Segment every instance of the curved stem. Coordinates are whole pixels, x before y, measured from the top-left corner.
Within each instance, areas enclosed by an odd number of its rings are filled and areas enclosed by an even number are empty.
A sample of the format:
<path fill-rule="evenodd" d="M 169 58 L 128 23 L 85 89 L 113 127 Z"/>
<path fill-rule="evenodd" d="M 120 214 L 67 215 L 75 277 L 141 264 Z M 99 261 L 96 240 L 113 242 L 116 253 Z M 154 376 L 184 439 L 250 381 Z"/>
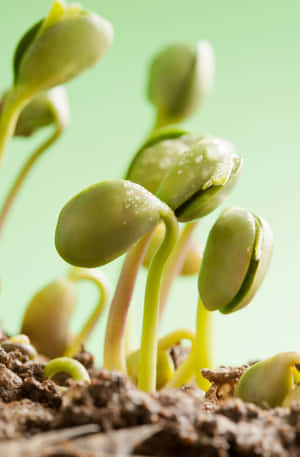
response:
<path fill-rule="evenodd" d="M 192 223 L 187 223 L 185 227 L 180 236 L 175 248 L 168 261 L 165 271 L 162 283 L 161 289 L 160 312 L 160 320 L 161 320 L 172 285 L 174 281 L 179 274 L 182 268 L 185 261 L 188 246 L 191 241 L 192 235 L 197 225 L 197 222 L 190 222 Z"/>
<path fill-rule="evenodd" d="M 178 368 L 175 372 L 167 387 L 179 388 L 184 384 L 188 384 L 196 375 L 196 380 L 198 385 L 202 390 L 207 391 L 210 385 L 208 381 L 202 376 L 201 371 L 202 368 L 213 368 L 212 333 L 212 325 L 213 321 L 212 316 L 212 312 L 206 310 L 199 297 L 197 316 L 197 323 L 196 338 L 190 353 L 184 362 Z"/>
<path fill-rule="evenodd" d="M 20 88 L 12 88 L 8 94 L 6 98 L 0 118 L 0 164 L 2 159 L 4 151 L 8 142 L 14 133 L 18 118 L 23 108 L 27 104 L 31 97 L 27 94 Z"/>
<path fill-rule="evenodd" d="M 43 143 L 40 146 L 30 157 L 26 162 L 16 179 L 7 195 L 1 210 L 0 213 L 0 234 L 2 231 L 5 223 L 9 212 L 24 182 L 35 163 L 46 150 L 61 136 L 63 130 L 59 125 L 55 132 Z"/>
<path fill-rule="evenodd" d="M 193 345 L 188 356 L 184 361 L 177 369 L 174 374 L 172 378 L 167 385 L 166 388 L 179 388 L 186 384 L 190 384 L 195 376 L 195 349 Z"/>
<path fill-rule="evenodd" d="M 143 261 L 150 240 L 155 229 L 154 229 L 146 235 L 131 249 L 127 255 L 120 274 L 118 282 L 110 308 L 106 331 L 104 349 L 104 368 L 111 370 L 119 370 L 126 375 L 125 336 L 127 319 L 129 307 L 134 288 L 136 281 L 137 275 Z"/>
<path fill-rule="evenodd" d="M 16 349 L 20 350 L 20 351 L 28 356 L 32 361 L 37 355 L 37 351 L 33 345 L 31 343 L 27 335 L 22 334 L 18 334 L 5 340 L 1 342 L 2 347 L 6 350 L 10 351 Z"/>
<path fill-rule="evenodd" d="M 68 277 L 73 281 L 88 280 L 94 282 L 98 288 L 100 293 L 100 297 L 97 304 L 95 308 L 79 333 L 71 343 L 64 351 L 64 356 L 71 357 L 75 354 L 80 351 L 82 345 L 86 342 L 93 330 L 104 310 L 105 304 L 107 303 L 109 291 L 109 285 L 106 279 L 100 270 L 92 269 L 75 268 Z"/>
<path fill-rule="evenodd" d="M 90 382 L 90 378 L 88 373 L 84 366 L 78 361 L 68 357 L 59 357 L 61 358 L 56 358 L 47 363 L 44 369 L 44 375 L 49 378 L 52 378 L 55 374 L 63 372 L 68 374 L 76 381 L 83 381 Z"/>
<path fill-rule="evenodd" d="M 195 339 L 195 334 L 192 330 L 182 328 L 184 329 L 179 329 L 172 332 L 159 339 L 158 344 L 158 350 L 162 350 L 165 351 L 171 348 L 183 340 L 188 340 L 193 343 L 194 343 Z"/>
<path fill-rule="evenodd" d="M 160 288 L 165 265 L 171 253 L 175 246 L 178 236 L 178 224 L 176 218 L 171 210 L 167 207 L 164 207 L 161 215 L 166 227 L 165 237 L 151 264 L 149 269 L 145 293 L 144 312 L 141 346 L 141 354 L 139 366 L 139 374 L 138 385 L 141 390 L 151 392 L 155 392 L 156 382 L 157 343 L 157 338 L 159 319 L 160 293 Z"/>
<path fill-rule="evenodd" d="M 166 378 L 161 376 L 163 371 L 165 375 L 167 370 L 169 379 L 173 374 L 174 366 L 173 368 L 173 363 L 170 362 L 170 357 L 168 351 L 176 344 L 183 340 L 188 340 L 193 343 L 195 339 L 195 333 L 189 329 L 182 328 L 174 331 L 160 338 L 158 342 L 157 349 L 158 358 L 157 361 L 157 369 L 161 371 L 157 373 L 156 386 L 160 385 L 165 385 L 166 382 L 159 382 L 159 379 Z M 138 377 L 138 370 L 140 358 L 140 350 L 136 350 L 131 352 L 127 358 L 128 373 L 135 384 Z M 169 375 L 171 364 L 172 366 L 172 375 Z"/>

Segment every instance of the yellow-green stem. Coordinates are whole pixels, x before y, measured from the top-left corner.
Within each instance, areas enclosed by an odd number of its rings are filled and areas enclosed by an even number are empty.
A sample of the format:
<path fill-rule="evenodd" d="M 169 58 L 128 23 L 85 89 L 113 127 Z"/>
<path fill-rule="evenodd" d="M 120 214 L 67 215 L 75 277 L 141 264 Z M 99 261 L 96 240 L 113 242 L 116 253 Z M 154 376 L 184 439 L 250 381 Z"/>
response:
<path fill-rule="evenodd" d="M 167 385 L 166 388 L 179 388 L 186 384 L 190 384 L 195 376 L 195 349 L 193 345 L 188 356 L 184 361 L 177 369 L 174 374 L 172 378 Z"/>
<path fill-rule="evenodd" d="M 26 162 L 13 184 L 5 200 L 0 213 L 0 234 L 2 231 L 5 223 L 9 212 L 22 186 L 30 171 L 36 162 L 47 149 L 59 138 L 63 131 L 61 127 L 58 127 L 54 133 L 34 152 Z"/>
<path fill-rule="evenodd" d="M 12 88 L 6 97 L 2 112 L 0 118 L 0 164 L 7 144 L 11 137 L 13 136 L 19 116 L 24 107 L 30 100 L 31 96 L 25 92 L 20 88 Z"/>
<path fill-rule="evenodd" d="M 104 310 L 105 304 L 107 303 L 109 291 L 109 285 L 106 279 L 103 275 L 99 270 L 89 270 L 85 269 L 75 268 L 68 277 L 74 281 L 86 280 L 94 282 L 98 288 L 100 293 L 100 297 L 94 310 L 91 314 L 87 321 L 84 325 L 79 333 L 67 348 L 65 349 L 64 354 L 65 357 L 72 357 L 81 350 L 81 346 L 86 342 L 96 325 L 98 321 Z"/>
<path fill-rule="evenodd" d="M 183 340 L 188 340 L 192 343 L 194 343 L 195 337 L 195 333 L 189 329 L 186 329 L 182 328 L 184 329 L 178 329 L 160 338 L 158 344 L 158 350 L 166 351 Z"/>
<path fill-rule="evenodd" d="M 172 285 L 174 281 L 179 274 L 182 268 L 185 261 L 186 255 L 187 250 L 193 233 L 197 225 L 197 222 L 187 223 L 181 234 L 174 250 L 168 261 L 163 278 L 161 289 L 160 310 L 160 320 L 161 320 L 167 301 Z"/>
<path fill-rule="evenodd" d="M 137 275 L 143 261 L 146 251 L 154 230 L 153 230 L 146 235 L 131 249 L 127 255 L 120 274 L 118 282 L 110 308 L 106 331 L 104 349 L 104 367 L 109 370 L 117 370 L 127 374 L 125 348 L 125 338 L 127 319 L 131 299 L 136 281 Z"/>
<path fill-rule="evenodd" d="M 158 129 L 166 127 L 174 123 L 175 122 L 170 122 L 170 119 L 164 115 L 165 114 L 158 110 L 156 116 L 154 125 L 152 129 L 153 132 Z"/>
<path fill-rule="evenodd" d="M 205 308 L 202 302 L 200 297 L 199 297 L 197 313 L 197 326 L 196 330 L 195 351 L 195 359 L 196 381 L 199 387 L 204 390 L 207 391 L 210 385 L 208 381 L 203 377 L 201 373 L 201 369 L 205 368 L 212 369 L 214 364 L 213 347 L 213 313 Z"/>
<path fill-rule="evenodd" d="M 141 346 L 141 353 L 139 367 L 138 385 L 140 389 L 149 392 L 154 392 L 156 385 L 157 340 L 159 318 L 160 292 L 162 277 L 167 260 L 175 246 L 178 236 L 178 223 L 172 211 L 167 208 L 163 210 L 161 215 L 166 227 L 165 237 L 151 264 L 149 269 L 145 293 L 144 312 Z"/>
<path fill-rule="evenodd" d="M 178 388 L 185 384 L 189 384 L 196 375 L 196 380 L 198 385 L 202 390 L 207 391 L 210 385 L 208 381 L 202 376 L 201 371 L 202 368 L 213 368 L 212 333 L 212 327 L 213 321 L 212 312 L 207 311 L 203 305 L 201 299 L 199 298 L 197 314 L 197 321 L 196 338 L 190 353 L 184 362 L 178 368 L 175 372 L 167 387 Z"/>
<path fill-rule="evenodd" d="M 44 369 L 44 373 L 46 377 L 51 378 L 56 374 L 61 372 L 69 374 L 73 379 L 77 381 L 81 381 L 90 382 L 90 378 L 88 373 L 84 366 L 78 361 L 68 357 L 59 357 L 61 358 L 56 358 L 47 363 Z"/>
<path fill-rule="evenodd" d="M 135 327 L 133 308 L 131 307 L 128 312 L 125 333 L 125 354 L 126 360 L 129 355 L 137 349 L 137 345 Z"/>

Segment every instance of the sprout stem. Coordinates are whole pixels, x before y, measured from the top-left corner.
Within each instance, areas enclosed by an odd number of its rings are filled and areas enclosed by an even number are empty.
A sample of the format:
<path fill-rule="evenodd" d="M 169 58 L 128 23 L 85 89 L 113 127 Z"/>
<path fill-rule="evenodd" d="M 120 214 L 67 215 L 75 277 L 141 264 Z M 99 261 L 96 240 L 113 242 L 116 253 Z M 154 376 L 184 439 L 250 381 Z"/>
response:
<path fill-rule="evenodd" d="M 158 111 L 156 116 L 154 125 L 152 129 L 152 132 L 161 128 L 163 128 L 168 126 L 171 124 L 168 118 L 167 118 L 159 111 Z"/>
<path fill-rule="evenodd" d="M 5 223 L 9 212 L 22 186 L 30 171 L 36 162 L 46 150 L 56 142 L 61 135 L 63 130 L 59 125 L 56 130 L 45 142 L 41 144 L 39 148 L 35 151 L 33 153 L 26 162 L 16 179 L 7 195 L 1 210 L 0 213 L 0 234 L 2 231 Z"/>
<path fill-rule="evenodd" d="M 18 118 L 25 105 L 29 102 L 30 96 L 22 90 L 17 88 L 11 89 L 6 98 L 0 118 L 0 163 L 1 163 L 4 151 L 8 142 L 14 133 Z"/>
<path fill-rule="evenodd" d="M 174 281 L 179 274 L 183 266 L 185 260 L 187 249 L 191 240 L 192 235 L 197 225 L 197 222 L 190 222 L 192 223 L 187 223 L 185 227 L 180 236 L 175 248 L 168 261 L 165 271 L 162 283 L 161 290 L 160 313 L 160 320 L 162 316 L 165 309 L 166 304 L 172 285 Z"/>
<path fill-rule="evenodd" d="M 106 303 L 107 303 L 109 291 L 109 285 L 106 279 L 102 273 L 98 270 L 90 270 L 78 268 L 74 268 L 68 278 L 74 281 L 87 280 L 92 281 L 96 284 L 99 289 L 100 293 L 100 297 L 96 306 L 94 310 L 80 332 L 75 338 L 70 345 L 66 348 L 64 352 L 64 356 L 71 357 L 80 351 L 82 344 L 86 342 L 92 332 L 98 321 L 103 312 Z"/>
<path fill-rule="evenodd" d="M 139 270 L 143 261 L 147 248 L 155 229 L 154 229 L 146 235 L 131 249 L 127 255 L 120 274 L 118 282 L 110 308 L 105 338 L 104 351 L 104 367 L 109 370 L 118 370 L 126 374 L 125 338 L 128 313 L 131 299 Z"/>
<path fill-rule="evenodd" d="M 52 378 L 56 374 L 61 372 L 66 373 L 72 377 L 76 381 L 83 381 L 90 382 L 90 378 L 88 372 L 82 364 L 76 360 L 68 357 L 59 357 L 61 358 L 56 358 L 47 363 L 44 369 L 44 375 L 49 378 Z"/>
<path fill-rule="evenodd" d="M 154 392 L 156 385 L 157 342 L 157 338 L 159 319 L 160 295 L 160 290 L 163 272 L 167 261 L 176 244 L 178 237 L 178 225 L 176 217 L 170 209 L 167 207 L 163 209 L 161 215 L 166 227 L 165 237 L 151 264 L 148 275 L 145 294 L 144 311 L 143 327 L 141 345 L 141 353 L 140 357 L 138 385 L 140 389 L 149 392 Z"/>
<path fill-rule="evenodd" d="M 214 358 L 213 353 L 213 337 L 212 339 L 213 331 L 213 313 L 205 308 L 199 296 L 197 315 L 197 324 L 195 346 L 195 358 L 196 380 L 197 383 L 200 388 L 206 391 L 210 387 L 209 381 L 204 378 L 201 373 L 201 368 L 213 368 L 214 364 L 213 362 Z"/>
<path fill-rule="evenodd" d="M 195 339 L 195 335 L 194 332 L 189 329 L 186 329 L 182 328 L 184 329 L 179 329 L 172 332 L 159 339 L 158 344 L 158 350 L 166 351 L 183 340 L 188 340 L 193 343 L 194 343 Z"/>
<path fill-rule="evenodd" d="M 166 387 L 169 388 L 181 388 L 184 384 L 188 384 L 192 381 L 195 376 L 195 350 L 193 346 L 188 356 L 184 361 L 177 369 L 174 374 L 172 378 L 169 382 Z"/>
<path fill-rule="evenodd" d="M 196 380 L 198 385 L 202 390 L 207 391 L 209 387 L 209 382 L 202 376 L 201 371 L 202 368 L 213 368 L 212 341 L 212 313 L 206 310 L 199 297 L 197 316 L 197 325 L 196 338 L 189 355 L 186 359 L 175 372 L 167 387 L 178 388 L 185 384 L 189 384 L 196 374 Z"/>
<path fill-rule="evenodd" d="M 124 341 L 125 349 L 125 353 L 126 361 L 130 354 L 136 350 L 138 345 L 136 339 L 136 334 L 135 329 L 133 308 L 131 307 L 128 312 L 125 333 L 125 343 Z"/>

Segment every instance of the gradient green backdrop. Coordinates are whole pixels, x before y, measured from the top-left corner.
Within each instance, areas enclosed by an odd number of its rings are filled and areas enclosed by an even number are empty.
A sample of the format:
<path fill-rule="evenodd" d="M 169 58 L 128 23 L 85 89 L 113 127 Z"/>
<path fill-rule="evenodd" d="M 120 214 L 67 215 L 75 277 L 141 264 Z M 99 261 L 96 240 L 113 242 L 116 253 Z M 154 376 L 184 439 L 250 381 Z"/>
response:
<path fill-rule="evenodd" d="M 62 140 L 38 163 L 11 213 L 0 244 L 1 305 L 0 312 L 2 324 L 12 333 L 18 330 L 25 305 L 36 290 L 65 271 L 68 267 L 58 256 L 54 247 L 53 238 L 58 212 L 67 199 L 86 186 L 106 178 L 115 178 L 122 175 L 132 155 L 152 125 L 154 112 L 144 98 L 149 58 L 163 46 L 175 41 L 195 42 L 199 39 L 209 39 L 215 48 L 217 63 L 215 91 L 202 108 L 185 126 L 200 134 L 214 134 L 230 139 L 246 161 L 239 185 L 224 206 L 239 205 L 250 209 L 267 218 L 275 233 L 275 250 L 270 272 L 261 289 L 249 307 L 241 312 L 228 316 L 216 315 L 216 349 L 217 363 L 238 363 L 286 350 L 299 350 L 300 282 L 299 202 L 300 198 L 300 99 L 299 95 L 300 71 L 300 35 L 299 28 L 300 4 L 298 0 L 281 2 L 272 0 L 211 0 L 205 3 L 194 0 L 84 0 L 84 6 L 110 19 L 115 28 L 115 43 L 97 67 L 67 85 L 72 111 L 72 124 Z M 15 44 L 23 31 L 47 12 L 51 4 L 51 0 L 0 0 L 0 64 L 1 86 L 4 90 L 11 82 L 11 63 Z M 173 290 L 162 331 L 181 326 L 193 326 L 197 299 L 196 278 L 188 280 L 179 279 Z M 49 132 L 44 131 L 30 140 L 14 140 L 10 143 L 0 174 L 0 190 L 2 199 L 15 174 L 30 152 Z M 80 320 L 90 311 L 96 296 L 92 286 L 84 285 L 79 287 L 80 303 L 71 327 L 78 328 Z M 102 320 L 88 345 L 101 357 L 104 324 Z M 141 324 L 144 276 L 142 275 L 134 300 L 137 311 L 137 326 Z M 218 210 L 199 225 L 198 238 L 205 240 L 209 228 L 219 212 Z M 120 261 L 104 268 L 114 284 L 120 267 Z"/>

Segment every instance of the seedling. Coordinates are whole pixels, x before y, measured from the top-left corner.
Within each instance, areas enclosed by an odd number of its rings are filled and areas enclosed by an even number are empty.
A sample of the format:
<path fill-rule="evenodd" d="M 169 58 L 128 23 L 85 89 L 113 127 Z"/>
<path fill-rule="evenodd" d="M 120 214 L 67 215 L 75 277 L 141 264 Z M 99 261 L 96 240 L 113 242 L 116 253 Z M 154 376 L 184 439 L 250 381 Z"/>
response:
<path fill-rule="evenodd" d="M 44 374 L 47 378 L 51 378 L 59 373 L 65 373 L 72 377 L 75 381 L 79 381 L 87 383 L 90 383 L 90 378 L 88 373 L 84 366 L 78 361 L 68 357 L 59 357 L 61 358 L 56 358 L 47 363 L 44 369 Z"/>
<path fill-rule="evenodd" d="M 78 5 L 67 6 L 63 0 L 55 0 L 48 16 L 31 27 L 24 35 L 17 46 L 14 57 L 14 79 L 12 87 L 9 91 L 5 100 L 0 121 L 0 161 L 7 143 L 14 133 L 19 116 L 24 108 L 39 92 L 47 90 L 64 83 L 72 79 L 83 71 L 94 65 L 103 55 L 111 43 L 113 36 L 113 29 L 108 21 L 92 13 L 87 12 Z"/>
<path fill-rule="evenodd" d="M 56 230 L 56 246 L 59 253 L 65 260 L 74 265 L 89 267 L 104 265 L 123 254 L 143 237 L 149 234 L 161 220 L 165 223 L 166 229 L 165 238 L 152 263 L 149 271 L 145 295 L 143 331 L 141 346 L 141 357 L 139 367 L 139 385 L 142 390 L 151 391 L 155 390 L 156 378 L 156 363 L 157 353 L 156 349 L 160 291 L 160 284 L 165 264 L 177 240 L 178 226 L 176 219 L 171 209 L 152 194 L 139 185 L 123 180 L 112 180 L 102 182 L 86 189 L 69 201 L 60 213 Z M 108 322 L 108 327 L 107 331 L 112 337 L 106 340 L 105 353 L 105 359 L 120 360 L 121 365 L 119 349 L 124 334 L 128 307 L 114 310 L 113 320 Z"/>
<path fill-rule="evenodd" d="M 30 340 L 27 335 L 21 334 L 19 334 L 1 342 L 1 346 L 8 352 L 16 350 L 18 350 L 29 357 L 29 359 L 33 360 L 37 356 L 37 352 L 35 347 L 31 344 Z"/>
<path fill-rule="evenodd" d="M 265 277 L 272 255 L 273 239 L 271 229 L 266 221 L 250 212 L 240 208 L 233 207 L 224 211 L 211 229 L 205 249 L 198 280 L 199 296 L 196 337 L 195 343 L 185 367 L 180 367 L 171 383 L 177 385 L 191 378 L 195 368 L 197 384 L 206 391 L 208 385 L 201 375 L 201 368 L 212 367 L 211 332 L 211 311 L 218 310 L 224 314 L 228 314 L 246 307 L 253 298 Z"/>
<path fill-rule="evenodd" d="M 278 354 L 270 358 L 255 364 L 251 367 L 243 374 L 238 383 L 235 390 L 235 396 L 242 398 L 245 401 L 254 403 L 262 407 L 274 407 L 284 405 L 289 407 L 293 400 L 297 400 L 299 391 L 295 386 L 292 369 L 295 365 L 300 363 L 300 354 L 295 352 L 288 352 Z"/>
<path fill-rule="evenodd" d="M 109 287 L 108 282 L 103 273 L 95 269 L 74 268 L 67 276 L 49 283 L 34 296 L 28 305 L 24 315 L 21 332 L 29 336 L 32 343 L 39 352 L 51 358 L 58 357 L 63 355 L 71 357 L 75 354 L 80 351 L 82 345 L 86 343 L 90 335 L 102 314 L 108 299 Z M 73 336 L 69 330 L 70 320 L 74 312 L 76 304 L 76 294 L 75 283 L 83 280 L 87 280 L 95 284 L 99 290 L 100 296 L 95 308 L 77 336 Z"/>
<path fill-rule="evenodd" d="M 14 135 L 26 137 L 33 135 L 37 131 L 45 126 L 54 125 L 55 129 L 51 136 L 36 149 L 28 159 L 15 180 L 5 199 L 0 212 L 0 231 L 2 230 L 6 221 L 9 212 L 23 184 L 29 173 L 41 155 L 51 147 L 59 138 L 67 127 L 69 123 L 70 114 L 68 100 L 64 87 L 56 87 L 51 90 L 39 93 L 27 104 L 21 113 L 17 123 Z"/>

